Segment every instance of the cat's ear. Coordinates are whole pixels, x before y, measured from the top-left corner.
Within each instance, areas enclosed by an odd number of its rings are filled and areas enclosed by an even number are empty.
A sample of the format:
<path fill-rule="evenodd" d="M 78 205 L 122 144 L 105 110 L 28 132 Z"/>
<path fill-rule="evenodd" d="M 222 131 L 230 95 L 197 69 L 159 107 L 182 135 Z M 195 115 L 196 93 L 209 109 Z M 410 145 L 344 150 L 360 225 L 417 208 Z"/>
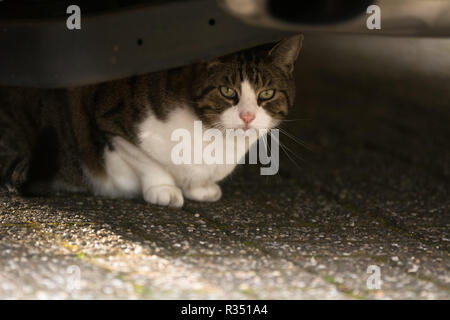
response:
<path fill-rule="evenodd" d="M 274 63 L 278 65 L 285 70 L 289 72 L 293 72 L 295 62 L 302 46 L 303 37 L 302 33 L 280 41 L 269 51 L 269 56 L 271 56 Z"/>

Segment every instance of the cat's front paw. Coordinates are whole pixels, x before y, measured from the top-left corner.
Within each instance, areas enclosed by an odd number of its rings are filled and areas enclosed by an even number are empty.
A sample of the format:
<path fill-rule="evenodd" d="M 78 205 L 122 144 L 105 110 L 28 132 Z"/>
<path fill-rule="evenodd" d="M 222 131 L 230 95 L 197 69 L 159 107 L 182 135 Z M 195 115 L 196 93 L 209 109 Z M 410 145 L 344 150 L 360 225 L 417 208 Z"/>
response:
<path fill-rule="evenodd" d="M 185 196 L 190 199 L 192 200 L 213 202 L 218 200 L 222 197 L 222 193 L 221 189 L 217 184 L 213 183 L 211 184 L 204 185 L 202 186 L 198 186 L 187 188 L 183 190 Z"/>
<path fill-rule="evenodd" d="M 154 186 L 149 188 L 145 191 L 143 195 L 145 201 L 150 203 L 164 206 L 175 207 L 183 207 L 184 199 L 181 191 L 178 187 L 170 185 L 161 185 L 159 186 Z"/>

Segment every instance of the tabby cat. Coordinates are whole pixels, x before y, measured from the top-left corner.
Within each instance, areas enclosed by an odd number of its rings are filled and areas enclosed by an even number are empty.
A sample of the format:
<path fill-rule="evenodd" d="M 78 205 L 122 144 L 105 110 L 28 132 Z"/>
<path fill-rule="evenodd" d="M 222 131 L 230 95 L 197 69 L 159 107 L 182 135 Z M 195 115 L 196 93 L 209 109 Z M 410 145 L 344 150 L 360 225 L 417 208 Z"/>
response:
<path fill-rule="evenodd" d="M 232 54 L 210 61 L 165 71 L 87 86 L 64 89 L 44 89 L 0 87 L 0 183 L 25 195 L 43 194 L 58 191 L 89 191 L 96 194 L 112 197 L 131 197 L 142 196 L 145 201 L 155 204 L 180 207 L 184 204 L 184 197 L 200 201 L 217 201 L 222 195 L 218 182 L 232 172 L 235 164 L 190 164 L 175 165 L 171 160 L 171 150 L 175 142 L 171 141 L 171 133 L 179 127 L 192 131 L 194 120 L 201 120 L 204 128 L 216 128 L 223 130 L 230 128 L 272 128 L 278 125 L 293 104 L 295 91 L 293 75 L 294 64 L 300 50 L 303 37 L 298 35 L 281 41 L 274 45 L 265 45 Z"/>

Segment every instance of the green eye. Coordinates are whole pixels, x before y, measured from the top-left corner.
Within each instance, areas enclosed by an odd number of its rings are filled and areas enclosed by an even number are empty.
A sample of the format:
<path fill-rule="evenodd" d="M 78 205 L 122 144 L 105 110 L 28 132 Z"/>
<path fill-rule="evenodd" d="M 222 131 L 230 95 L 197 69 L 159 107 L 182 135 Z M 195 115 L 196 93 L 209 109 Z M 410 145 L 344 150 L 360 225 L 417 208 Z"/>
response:
<path fill-rule="evenodd" d="M 235 97 L 237 94 L 235 90 L 225 86 L 221 86 L 220 88 L 219 86 L 220 93 L 225 97 L 230 99 Z"/>
<path fill-rule="evenodd" d="M 272 98 L 273 98 L 274 94 L 275 94 L 275 90 L 273 89 L 267 89 L 269 90 L 265 90 L 259 93 L 259 99 L 264 100 L 268 100 Z"/>

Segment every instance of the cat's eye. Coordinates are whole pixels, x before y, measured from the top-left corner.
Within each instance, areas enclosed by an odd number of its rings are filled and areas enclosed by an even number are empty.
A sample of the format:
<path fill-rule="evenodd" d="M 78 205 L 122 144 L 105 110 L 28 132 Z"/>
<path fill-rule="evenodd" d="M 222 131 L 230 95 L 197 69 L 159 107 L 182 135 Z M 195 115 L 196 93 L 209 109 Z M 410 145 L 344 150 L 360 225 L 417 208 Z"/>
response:
<path fill-rule="evenodd" d="M 235 90 L 225 86 L 220 86 L 219 89 L 221 94 L 226 98 L 231 99 L 235 97 L 236 97 L 237 94 Z"/>
<path fill-rule="evenodd" d="M 259 93 L 259 96 L 258 96 L 260 100 L 268 100 L 272 98 L 275 94 L 275 89 L 267 89 L 269 90 L 265 90 Z"/>

